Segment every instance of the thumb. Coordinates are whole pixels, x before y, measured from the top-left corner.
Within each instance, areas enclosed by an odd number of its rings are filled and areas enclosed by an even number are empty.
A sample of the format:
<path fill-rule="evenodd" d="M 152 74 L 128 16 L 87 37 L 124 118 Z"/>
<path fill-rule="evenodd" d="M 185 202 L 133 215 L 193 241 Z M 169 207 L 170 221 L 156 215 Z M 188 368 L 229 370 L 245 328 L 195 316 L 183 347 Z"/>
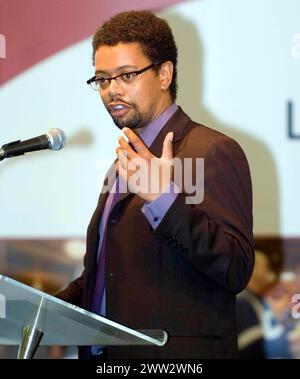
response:
<path fill-rule="evenodd" d="M 162 154 L 161 158 L 166 158 L 164 159 L 172 160 L 173 156 L 173 142 L 174 132 L 169 132 L 166 136 L 164 141 L 163 144 Z"/>

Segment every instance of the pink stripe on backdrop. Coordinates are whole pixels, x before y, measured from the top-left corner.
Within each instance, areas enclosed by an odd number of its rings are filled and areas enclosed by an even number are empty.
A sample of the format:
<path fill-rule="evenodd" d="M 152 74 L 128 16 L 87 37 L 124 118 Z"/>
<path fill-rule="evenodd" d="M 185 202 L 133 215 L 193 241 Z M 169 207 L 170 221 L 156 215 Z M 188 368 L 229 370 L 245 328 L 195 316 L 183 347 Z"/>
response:
<path fill-rule="evenodd" d="M 6 58 L 0 58 L 0 85 L 52 54 L 73 44 L 93 34 L 97 26 L 114 14 L 124 10 L 139 9 L 150 9 L 154 11 L 162 9 L 172 4 L 181 2 L 184 0 L 120 0 L 116 1 L 108 0 L 19 0 L 0 0 L 0 32 L 6 39 Z"/>

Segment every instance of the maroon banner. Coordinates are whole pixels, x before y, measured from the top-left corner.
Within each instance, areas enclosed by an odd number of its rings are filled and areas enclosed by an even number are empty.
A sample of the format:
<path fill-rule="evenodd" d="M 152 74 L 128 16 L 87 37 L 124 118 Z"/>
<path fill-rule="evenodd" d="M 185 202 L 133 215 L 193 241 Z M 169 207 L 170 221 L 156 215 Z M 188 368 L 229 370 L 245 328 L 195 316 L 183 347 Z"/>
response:
<path fill-rule="evenodd" d="M 60 50 L 65 48 L 93 34 L 99 24 L 111 16 L 121 11 L 130 10 L 148 9 L 156 11 L 183 0 L 120 0 L 116 1 L 104 0 L 28 0 L 24 1 L 16 0 L 0 0 L 0 34 L 6 39 L 6 58 L 0 60 L 0 85 L 12 78 L 26 69 Z"/>

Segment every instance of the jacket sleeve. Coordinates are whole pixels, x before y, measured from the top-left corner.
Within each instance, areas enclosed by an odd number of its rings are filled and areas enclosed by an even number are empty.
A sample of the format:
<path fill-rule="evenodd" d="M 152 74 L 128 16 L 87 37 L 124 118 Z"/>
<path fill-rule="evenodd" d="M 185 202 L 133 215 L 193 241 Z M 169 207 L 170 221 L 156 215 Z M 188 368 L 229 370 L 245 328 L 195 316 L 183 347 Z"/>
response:
<path fill-rule="evenodd" d="M 55 298 L 56 297 L 69 303 L 82 307 L 83 294 L 83 290 L 85 278 L 85 271 L 84 269 L 81 276 L 73 281 L 69 283 L 67 287 L 61 291 L 55 294 Z"/>
<path fill-rule="evenodd" d="M 252 273 L 254 261 L 252 225 L 252 191 L 250 174 L 247 160 L 240 146 L 231 138 L 221 135 L 213 140 L 205 150 L 204 159 L 204 198 L 200 204 L 186 204 L 186 193 L 180 193 L 157 228 L 152 233 L 172 250 L 178 252 L 196 268 L 223 288 L 232 293 L 237 293 L 244 289 L 248 282 Z"/>
<path fill-rule="evenodd" d="M 85 254 L 83 262 L 84 264 L 84 268 L 80 277 L 70 282 L 67 286 L 67 287 L 55 294 L 56 297 L 60 299 L 70 303 L 77 306 L 82 307 L 83 305 L 83 291 L 86 283 L 86 270 L 87 258 L 87 254 Z"/>

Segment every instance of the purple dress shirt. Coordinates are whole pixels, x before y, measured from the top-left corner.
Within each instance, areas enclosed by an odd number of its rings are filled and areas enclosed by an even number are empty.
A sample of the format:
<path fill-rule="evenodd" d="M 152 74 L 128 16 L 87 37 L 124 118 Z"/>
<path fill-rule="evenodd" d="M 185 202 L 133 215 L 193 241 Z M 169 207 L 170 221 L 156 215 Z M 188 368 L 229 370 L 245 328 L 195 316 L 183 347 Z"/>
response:
<path fill-rule="evenodd" d="M 172 182 L 168 190 L 155 200 L 151 202 L 146 202 L 141 210 L 153 228 L 154 230 L 159 224 L 168 210 L 175 200 L 178 194 L 174 189 L 176 185 Z M 164 111 L 161 115 L 154 120 L 150 122 L 140 135 L 140 137 L 149 148 L 154 140 L 170 118 L 178 109 L 177 105 L 174 102 L 169 108 Z M 99 260 L 99 255 L 103 242 L 103 237 L 105 234 L 105 230 L 108 218 L 113 204 L 116 200 L 118 196 L 118 191 L 116 191 L 116 185 L 119 184 L 119 191 L 122 192 L 122 189 L 125 184 L 119 176 L 114 184 L 111 192 L 107 198 L 100 224 L 99 231 L 100 240 L 99 238 L 98 258 Z M 100 314 L 105 316 L 105 290 L 104 293 Z"/>
<path fill-rule="evenodd" d="M 142 209 L 143 213 L 153 228 L 157 227 L 165 214 L 175 200 L 177 195 L 171 188 L 175 186 L 172 182 L 170 190 L 163 194 L 157 199 L 154 201 L 145 203 Z M 174 103 L 157 118 L 151 122 L 143 131 L 140 136 L 140 137 L 147 146 L 150 147 L 154 140 L 170 118 L 178 109 L 177 105 Z M 116 180 L 112 190 L 107 199 L 101 220 L 99 230 L 100 239 L 99 242 L 99 251 L 100 251 L 102 244 L 108 217 L 110 213 L 115 191 L 117 179 Z M 120 189 L 124 183 L 120 179 Z"/>
<path fill-rule="evenodd" d="M 169 189 L 155 200 L 151 202 L 146 202 L 141 210 L 153 228 L 156 228 L 159 224 L 168 210 L 175 200 L 178 194 L 175 189 L 176 185 L 172 182 L 170 185 Z M 98 260 L 102 258 L 101 254 L 105 253 L 102 245 L 104 242 L 103 238 L 105 235 L 105 230 L 108 218 L 111 210 L 118 197 L 119 192 L 123 192 L 122 189 L 126 185 L 119 176 L 117 178 L 107 199 L 104 209 L 99 228 L 99 235 Z M 147 125 L 140 135 L 140 137 L 146 145 L 149 148 L 153 142 L 172 115 L 176 112 L 178 108 L 174 102 L 171 106 L 158 117 Z M 100 314 L 100 315 L 105 316 L 106 312 L 105 288 L 104 290 L 100 312 L 96 312 Z M 101 354 L 103 348 L 96 346 L 92 346 L 92 354 L 97 355 Z M 96 278 L 97 282 L 100 278 Z"/>

